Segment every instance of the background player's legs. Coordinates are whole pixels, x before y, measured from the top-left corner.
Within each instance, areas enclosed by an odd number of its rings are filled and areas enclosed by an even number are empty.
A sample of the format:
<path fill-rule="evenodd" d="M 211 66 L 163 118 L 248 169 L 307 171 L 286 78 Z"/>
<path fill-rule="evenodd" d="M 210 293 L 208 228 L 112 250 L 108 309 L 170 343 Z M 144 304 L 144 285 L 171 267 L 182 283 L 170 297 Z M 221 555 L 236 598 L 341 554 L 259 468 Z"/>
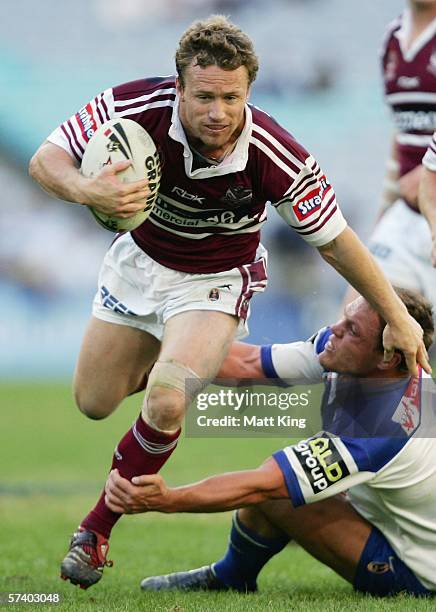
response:
<path fill-rule="evenodd" d="M 288 500 L 282 500 L 267 502 L 258 506 L 243 509 L 238 512 L 239 521 L 249 529 L 263 537 L 274 538 L 285 535 L 294 540 L 318 560 L 330 567 L 348 581 L 353 582 L 357 566 L 372 530 L 372 525 L 357 513 L 348 501 L 342 496 L 337 496 L 326 500 L 294 509 Z"/>
<path fill-rule="evenodd" d="M 289 500 L 276 500 L 239 510 L 234 516 L 230 536 L 228 549 L 222 559 L 212 565 L 193 570 L 175 573 L 164 576 L 156 576 L 144 579 L 140 585 L 143 590 L 166 590 L 174 588 L 182 588 L 190 590 L 205 589 L 211 590 L 231 588 L 243 592 L 255 591 L 257 587 L 257 578 L 264 565 L 293 539 L 320 561 L 329 566 L 348 581 L 353 582 L 356 570 L 373 528 L 366 520 L 361 517 L 343 497 L 338 496 L 327 500 L 294 509 Z"/>
<path fill-rule="evenodd" d="M 123 399 L 138 388 L 145 375 L 156 359 L 160 348 L 160 342 L 153 336 L 144 331 L 124 325 L 119 325 L 111 323 L 92 317 L 89 324 L 83 340 L 74 378 L 74 392 L 77 404 L 81 411 L 92 419 L 101 419 L 111 414 Z"/>

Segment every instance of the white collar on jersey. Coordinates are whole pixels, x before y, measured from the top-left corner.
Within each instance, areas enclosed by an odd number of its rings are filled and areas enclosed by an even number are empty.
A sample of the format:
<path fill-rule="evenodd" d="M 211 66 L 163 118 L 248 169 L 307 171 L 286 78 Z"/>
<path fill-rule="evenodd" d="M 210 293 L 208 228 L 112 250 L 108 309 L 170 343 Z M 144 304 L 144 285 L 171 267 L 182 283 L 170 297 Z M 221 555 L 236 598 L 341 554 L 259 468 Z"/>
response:
<path fill-rule="evenodd" d="M 179 96 L 176 95 L 172 116 L 171 125 L 168 132 L 169 136 L 174 140 L 181 143 L 184 148 L 184 162 L 186 175 L 192 179 L 202 179 L 220 176 L 244 170 L 248 160 L 249 141 L 252 130 L 252 114 L 248 105 L 245 105 L 245 124 L 234 149 L 219 165 L 192 170 L 193 160 L 193 154 L 189 146 L 179 115 Z"/>
<path fill-rule="evenodd" d="M 406 43 L 411 31 L 412 23 L 412 17 L 410 8 L 406 8 L 400 18 L 401 20 L 401 26 L 395 33 L 395 35 L 399 41 L 404 60 L 409 62 L 413 60 L 417 54 L 436 34 L 436 18 L 429 24 L 408 49 L 406 47 Z"/>

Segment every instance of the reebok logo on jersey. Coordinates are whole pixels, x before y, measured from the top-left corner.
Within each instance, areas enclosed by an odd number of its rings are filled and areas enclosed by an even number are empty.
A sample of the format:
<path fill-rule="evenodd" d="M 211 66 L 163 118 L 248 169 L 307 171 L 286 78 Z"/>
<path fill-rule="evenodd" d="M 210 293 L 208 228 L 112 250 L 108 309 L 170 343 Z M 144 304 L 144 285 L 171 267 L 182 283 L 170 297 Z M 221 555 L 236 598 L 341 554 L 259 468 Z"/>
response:
<path fill-rule="evenodd" d="M 82 134 L 87 142 L 93 135 L 97 129 L 97 125 L 94 118 L 92 108 L 90 102 L 86 106 L 82 107 L 76 115 Z"/>
<path fill-rule="evenodd" d="M 325 192 L 330 186 L 325 177 L 322 177 L 318 187 L 310 192 L 303 198 L 297 201 L 293 206 L 294 212 L 299 221 L 305 220 L 321 208 Z"/>
<path fill-rule="evenodd" d="M 295 455 L 304 470 L 307 479 L 314 493 L 319 493 L 350 474 L 347 466 L 331 438 L 321 435 L 325 432 L 321 432 L 318 435 L 303 441 L 292 447 Z"/>
<path fill-rule="evenodd" d="M 194 203 L 203 204 L 205 198 L 197 195 L 188 193 L 185 189 L 184 189 L 180 187 L 176 186 L 172 188 L 172 193 L 174 193 L 182 198 L 190 201 Z"/>

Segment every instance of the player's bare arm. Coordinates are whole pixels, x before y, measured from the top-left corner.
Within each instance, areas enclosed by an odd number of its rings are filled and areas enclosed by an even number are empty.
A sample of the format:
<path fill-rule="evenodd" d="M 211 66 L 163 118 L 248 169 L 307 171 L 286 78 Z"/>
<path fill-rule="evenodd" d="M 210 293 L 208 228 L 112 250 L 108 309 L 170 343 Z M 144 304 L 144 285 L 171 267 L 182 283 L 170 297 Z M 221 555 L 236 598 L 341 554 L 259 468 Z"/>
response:
<path fill-rule="evenodd" d="M 257 504 L 270 499 L 289 498 L 282 473 L 274 459 L 270 458 L 257 469 L 226 473 L 214 476 L 193 484 L 172 488 L 167 486 L 163 478 L 158 474 L 134 477 L 131 482 L 121 477 L 116 470 L 111 472 L 106 483 L 106 503 L 112 511 L 132 514 L 150 511 L 156 511 L 165 513 L 182 512 L 220 512 Z"/>
<path fill-rule="evenodd" d="M 100 212 L 124 218 L 132 216 L 145 207 L 147 198 L 150 194 L 147 179 L 142 180 L 127 184 L 120 181 L 116 174 L 126 169 L 130 165 L 130 161 L 115 163 L 106 167 L 94 178 L 87 178 L 82 175 L 72 157 L 60 147 L 50 142 L 44 142 L 32 158 L 29 167 L 29 174 L 39 183 L 42 188 L 55 197 L 71 202 L 89 205 L 93 206 Z"/>
<path fill-rule="evenodd" d="M 347 227 L 336 239 L 319 249 L 321 256 L 341 274 L 365 298 L 387 323 L 383 336 L 383 343 L 386 353 L 386 360 L 392 355 L 394 347 L 400 350 L 404 353 L 408 368 L 411 375 L 417 376 L 417 363 L 421 365 L 427 373 L 431 372 L 428 356 L 422 338 L 422 330 L 415 320 L 411 317 L 374 259 L 352 230 Z"/>
<path fill-rule="evenodd" d="M 261 363 L 260 346 L 247 344 L 242 342 L 233 342 L 229 351 L 217 375 L 217 378 L 228 379 L 244 379 L 248 378 L 253 379 L 259 379 L 266 378 Z"/>
<path fill-rule="evenodd" d="M 377 223 L 389 207 L 397 200 L 400 195 L 398 179 L 399 177 L 399 166 L 397 154 L 396 135 L 394 132 L 391 142 L 391 148 L 390 155 L 386 163 L 385 173 L 383 181 L 382 189 L 380 209 L 376 221 Z"/>
<path fill-rule="evenodd" d="M 400 196 L 410 204 L 414 206 L 418 206 L 418 197 L 419 187 L 423 172 L 423 166 L 419 165 L 413 169 L 402 176 L 399 180 Z"/>
<path fill-rule="evenodd" d="M 420 185 L 419 198 L 419 207 L 422 213 L 425 217 L 430 227 L 432 239 L 432 245 L 431 258 L 433 267 L 436 267 L 436 171 L 423 167 L 422 178 Z"/>

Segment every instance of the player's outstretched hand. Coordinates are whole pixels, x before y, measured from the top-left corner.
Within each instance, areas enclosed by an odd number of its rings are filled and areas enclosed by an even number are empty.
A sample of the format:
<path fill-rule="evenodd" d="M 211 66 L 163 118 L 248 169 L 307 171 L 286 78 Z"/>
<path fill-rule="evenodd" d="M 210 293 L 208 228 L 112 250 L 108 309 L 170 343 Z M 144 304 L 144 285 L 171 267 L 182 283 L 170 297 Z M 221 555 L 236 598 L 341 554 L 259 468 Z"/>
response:
<path fill-rule="evenodd" d="M 138 181 L 127 183 L 122 182 L 117 174 L 130 166 L 132 162 L 126 161 L 118 162 L 104 167 L 98 175 L 92 178 L 84 178 L 81 187 L 84 194 L 83 203 L 92 206 L 99 212 L 121 218 L 129 218 L 145 208 L 147 203 L 147 199 L 151 193 L 148 187 L 148 179 L 142 179 Z"/>
<path fill-rule="evenodd" d="M 162 477 L 158 474 L 146 475 L 134 477 L 131 482 L 121 476 L 117 470 L 112 470 L 107 479 L 105 487 L 105 503 L 113 512 L 130 514 L 151 511 L 159 511 L 164 512 L 169 501 L 169 496 L 170 490 L 166 485 Z"/>
<path fill-rule="evenodd" d="M 404 355 L 409 372 L 413 376 L 418 376 L 418 363 L 427 373 L 431 374 L 431 367 L 429 361 L 428 354 L 423 341 L 423 330 L 414 318 L 408 315 L 408 319 L 402 325 L 396 326 L 390 324 L 386 325 L 383 334 L 384 357 L 385 361 L 389 361 L 392 357 L 395 349 L 402 351 Z"/>

